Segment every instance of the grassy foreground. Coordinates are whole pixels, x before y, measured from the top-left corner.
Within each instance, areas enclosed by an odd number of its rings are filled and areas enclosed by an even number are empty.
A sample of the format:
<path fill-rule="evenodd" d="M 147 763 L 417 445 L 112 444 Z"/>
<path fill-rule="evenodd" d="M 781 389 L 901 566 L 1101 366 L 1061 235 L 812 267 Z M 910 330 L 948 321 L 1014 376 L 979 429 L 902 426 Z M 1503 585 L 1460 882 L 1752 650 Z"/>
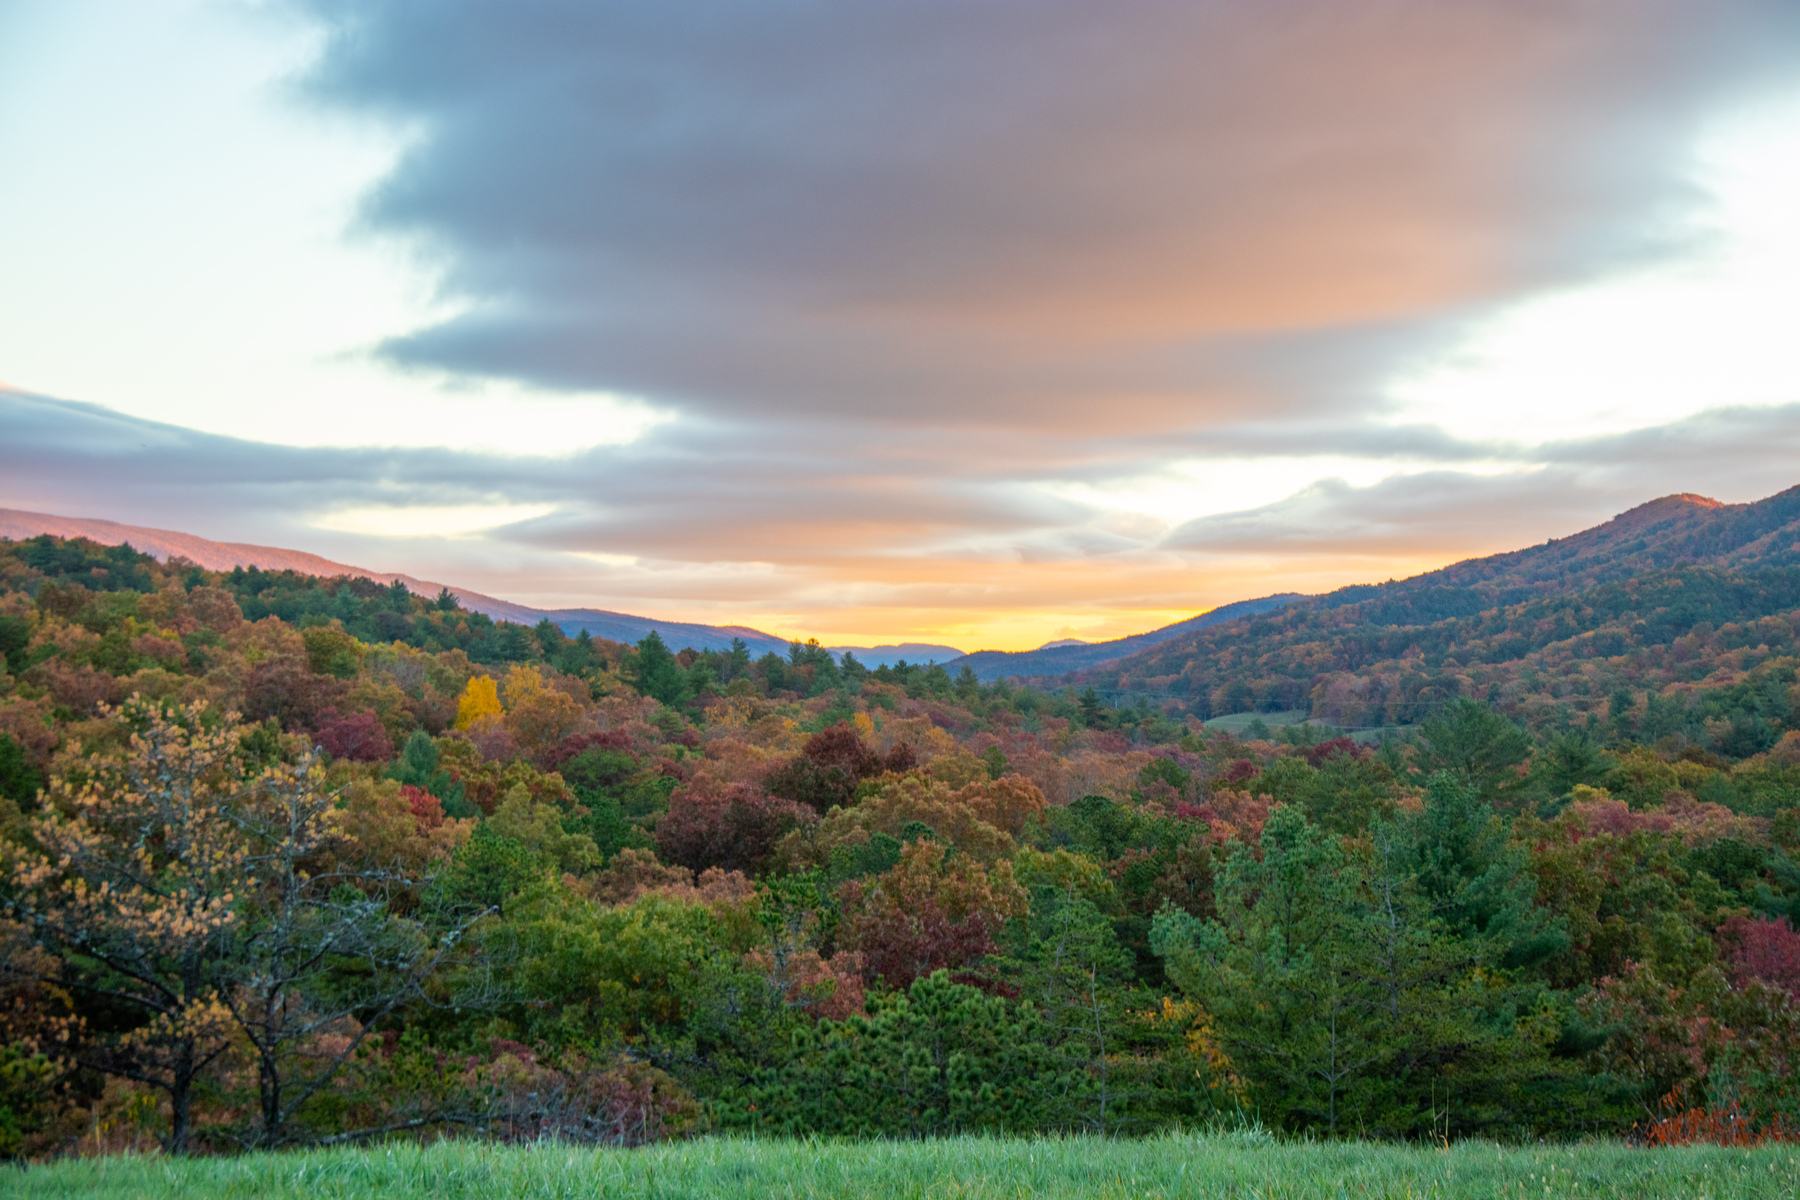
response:
<path fill-rule="evenodd" d="M 1447 1150 L 1370 1144 L 1271 1144 L 1228 1136 L 1165 1136 L 1145 1141 L 963 1139 L 924 1143 L 819 1143 L 800 1141 L 705 1140 L 632 1151 L 576 1149 L 547 1145 L 518 1149 L 466 1143 L 191 1160 L 122 1157 L 66 1162 L 20 1171 L 0 1168 L 0 1194 L 32 1198 L 283 1197 L 330 1200 L 342 1197 L 438 1198 L 745 1197 L 1017 1198 L 1304 1197 L 1619 1197 L 1800 1198 L 1800 1147 L 1636 1149 L 1614 1144 L 1535 1148 L 1466 1143 Z"/>

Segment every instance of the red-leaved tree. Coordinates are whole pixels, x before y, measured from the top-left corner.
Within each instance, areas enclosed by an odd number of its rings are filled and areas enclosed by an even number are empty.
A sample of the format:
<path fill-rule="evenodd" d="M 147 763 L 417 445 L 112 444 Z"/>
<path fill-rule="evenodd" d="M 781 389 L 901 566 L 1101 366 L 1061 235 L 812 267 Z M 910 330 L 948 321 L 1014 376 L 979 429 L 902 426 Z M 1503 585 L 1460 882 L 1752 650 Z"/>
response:
<path fill-rule="evenodd" d="M 386 762 L 394 757 L 394 747 L 390 735 L 373 713 L 364 711 L 341 715 L 335 707 L 328 707 L 317 713 L 314 743 L 334 759 L 364 762 Z"/>
<path fill-rule="evenodd" d="M 1727 968 L 1735 985 L 1741 988 L 1754 979 L 1784 988 L 1800 1000 L 1800 934 L 1782 920 L 1755 919 L 1736 914 L 1719 928 L 1719 940 Z"/>
<path fill-rule="evenodd" d="M 706 793 L 687 788 L 678 789 L 671 797 L 669 810 L 657 821 L 656 834 L 658 853 L 665 861 L 699 872 L 711 867 L 754 875 L 768 858 L 778 839 L 797 825 L 815 822 L 818 815 L 809 807 L 792 800 L 771 795 L 752 784 L 736 783 L 719 793 Z"/>
<path fill-rule="evenodd" d="M 412 785 L 403 785 L 400 790 L 420 828 L 426 830 L 442 827 L 446 815 L 439 799 L 427 791 Z"/>
<path fill-rule="evenodd" d="M 774 769 L 764 778 L 764 786 L 773 794 L 803 803 L 822 814 L 834 807 L 848 805 L 854 799 L 858 783 L 888 772 L 905 772 L 917 765 L 917 755 L 910 743 L 897 744 L 885 757 L 875 752 L 863 740 L 859 732 L 847 722 L 840 722 L 808 738 L 799 756 Z"/>
<path fill-rule="evenodd" d="M 863 954 L 869 977 L 884 977 L 889 986 L 902 988 L 940 968 L 954 970 L 968 966 L 995 950 L 994 937 L 1006 920 L 1023 916 L 1028 909 L 1028 895 L 1015 879 L 1011 862 L 1003 859 L 990 871 L 968 854 L 947 857 L 944 847 L 931 840 L 921 840 L 904 847 L 899 864 L 871 881 L 851 880 L 839 892 L 845 915 L 843 941 L 847 948 Z"/>

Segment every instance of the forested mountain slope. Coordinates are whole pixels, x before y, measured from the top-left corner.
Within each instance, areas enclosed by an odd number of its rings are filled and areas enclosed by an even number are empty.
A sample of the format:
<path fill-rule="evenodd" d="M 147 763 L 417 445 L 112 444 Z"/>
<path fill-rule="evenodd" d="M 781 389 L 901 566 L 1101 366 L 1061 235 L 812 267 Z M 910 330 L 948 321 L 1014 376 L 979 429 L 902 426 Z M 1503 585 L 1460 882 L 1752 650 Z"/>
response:
<path fill-rule="evenodd" d="M 956 659 L 947 665 L 954 667 L 969 666 L 984 683 L 1011 677 L 1045 676 L 1093 668 L 1124 657 L 1198 629 L 1279 608 L 1303 597 L 1298 593 L 1287 593 L 1232 603 L 1149 632 L 1097 643 L 1054 646 L 1019 652 L 981 650 Z"/>
<path fill-rule="evenodd" d="M 1728 505 L 1693 494 L 1678 494 L 1650 501 L 1592 529 L 1521 550 L 1466 561 L 1401 581 L 1346 587 L 1316 599 L 1316 608 L 1327 609 L 1378 602 L 1387 606 L 1362 610 L 1372 623 L 1462 615 L 1478 602 L 1484 608 L 1569 592 L 1665 567 L 1704 565 L 1730 570 L 1800 563 L 1800 486 L 1754 503 Z"/>
<path fill-rule="evenodd" d="M 740 638 L 756 652 L 785 652 L 788 640 L 743 626 L 720 627 L 668 621 L 599 609 L 541 609 L 403 573 L 383 572 L 337 562 L 310 553 L 255 544 L 219 542 L 180 532 L 148 528 L 95 519 L 65 517 L 22 510 L 0 509 L 0 537 L 20 540 L 45 534 L 65 538 L 84 538 L 103 545 L 129 545 L 160 560 L 179 558 L 213 571 L 248 569 L 272 575 L 287 572 L 320 578 L 355 577 L 383 584 L 401 583 L 412 593 L 430 598 L 448 591 L 464 609 L 496 620 L 531 626 L 547 618 L 571 637 L 585 629 L 593 636 L 633 642 L 655 629 L 671 643 L 705 649 L 729 649 L 733 638 Z"/>
<path fill-rule="evenodd" d="M 1671 496 L 1642 505 L 1595 529 L 1515 552 L 1472 560 L 1405 580 L 1353 587 L 1292 603 L 1275 612 L 1195 630 L 1098 669 L 1064 679 L 1111 695 L 1144 696 L 1199 716 L 1310 707 L 1317 717 L 1348 725 L 1411 723 L 1460 694 L 1513 704 L 1519 713 L 1552 705 L 1598 715 L 1603 700 L 1620 687 L 1696 683 L 1732 661 L 1793 652 L 1793 635 L 1784 615 L 1800 606 L 1800 487 L 1752 504 L 1725 505 L 1697 496 Z"/>

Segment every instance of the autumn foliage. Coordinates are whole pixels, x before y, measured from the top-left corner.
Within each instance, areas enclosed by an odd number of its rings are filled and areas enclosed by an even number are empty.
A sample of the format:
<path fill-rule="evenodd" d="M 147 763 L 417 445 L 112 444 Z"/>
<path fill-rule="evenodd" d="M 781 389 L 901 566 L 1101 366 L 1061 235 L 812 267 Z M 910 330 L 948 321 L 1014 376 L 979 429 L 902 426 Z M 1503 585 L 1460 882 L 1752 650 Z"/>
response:
<path fill-rule="evenodd" d="M 773 796 L 751 784 L 731 784 L 718 794 L 680 789 L 671 798 L 668 812 L 659 820 L 656 833 L 658 851 L 668 862 L 695 870 L 712 867 L 754 873 L 760 870 L 784 832 L 817 819 L 813 809 L 783 797 Z"/>
<path fill-rule="evenodd" d="M 1403 626 L 1445 596 L 1293 608 L 1182 635 L 1211 656 L 1146 674 L 1164 650 L 1071 681 L 987 683 L 959 665 L 865 665 L 810 642 L 780 653 L 616 643 L 555 626 L 500 623 L 395 583 L 161 563 L 126 549 L 37 538 L 0 548 L 0 1157 L 162 1147 L 208 1153 L 375 1138 L 559 1139 L 627 1145 L 709 1131 L 904 1137 L 980 1131 L 1134 1133 L 1228 1123 L 1243 1110 L 1294 1136 L 1565 1138 L 1620 1134 L 1645 1144 L 1788 1140 L 1800 1102 L 1800 574 L 1726 579 L 1684 569 L 1595 585 L 1580 602 L 1500 600 L 1477 582 L 1455 601 L 1490 607 Z M 1405 728 L 1324 728 L 1335 715 Z"/>
<path fill-rule="evenodd" d="M 994 939 L 1004 922 L 1027 911 L 1027 896 L 1014 878 L 1010 863 L 1002 862 L 991 872 L 968 855 L 951 855 L 936 841 L 920 840 L 904 848 L 898 866 L 869 882 L 847 881 L 840 892 L 846 915 L 846 946 L 862 954 L 869 974 L 901 989 L 936 970 L 965 968 L 995 949 Z"/>

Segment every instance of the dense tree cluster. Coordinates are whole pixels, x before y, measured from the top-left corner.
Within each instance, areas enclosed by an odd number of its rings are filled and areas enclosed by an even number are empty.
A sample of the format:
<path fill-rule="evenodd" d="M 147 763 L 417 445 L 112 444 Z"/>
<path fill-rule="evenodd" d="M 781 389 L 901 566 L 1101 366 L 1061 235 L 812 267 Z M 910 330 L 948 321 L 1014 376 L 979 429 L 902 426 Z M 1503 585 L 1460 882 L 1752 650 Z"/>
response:
<path fill-rule="evenodd" d="M 0 1154 L 131 1146 L 216 1150 L 425 1134 L 636 1142 L 712 1129 L 909 1137 L 982 1130 L 1139 1132 L 1255 1114 L 1269 1126 L 1332 1137 L 1571 1137 L 1628 1130 L 1685 1109 L 1800 1119 L 1800 735 L 1793 641 L 1800 603 L 1774 575 L 1715 580 L 1676 569 L 1451 616 L 1434 642 L 1356 618 L 1356 605 L 1239 621 L 1200 632 L 1228 672 L 1235 646 L 1349 646 L 1459 674 L 1415 707 L 1342 723 L 1399 725 L 1379 738 L 1326 723 L 1208 727 L 1179 700 L 1110 705 L 1100 688 L 1041 691 L 930 665 L 869 668 L 801 642 L 783 656 L 631 645 L 488 621 L 439 598 L 357 580 L 198 568 L 74 540 L 0 544 Z M 1233 711 L 1348 713 L 1328 671 L 1295 696 L 1226 690 Z M 1548 655 L 1586 641 L 1587 692 L 1553 693 Z"/>

